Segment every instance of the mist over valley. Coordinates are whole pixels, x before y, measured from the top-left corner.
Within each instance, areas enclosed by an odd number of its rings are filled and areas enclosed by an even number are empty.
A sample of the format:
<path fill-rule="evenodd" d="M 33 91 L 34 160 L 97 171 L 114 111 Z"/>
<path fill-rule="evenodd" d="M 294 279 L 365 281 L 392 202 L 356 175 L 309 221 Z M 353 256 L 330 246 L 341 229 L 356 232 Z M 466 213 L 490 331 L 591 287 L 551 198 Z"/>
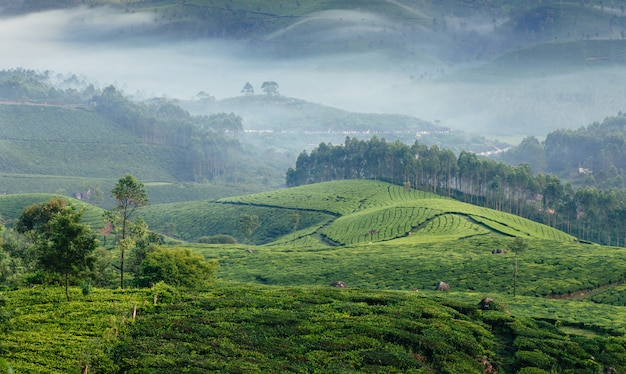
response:
<path fill-rule="evenodd" d="M 259 91 L 263 81 L 277 81 L 282 95 L 355 112 L 404 114 L 460 131 L 480 134 L 490 138 L 516 142 L 529 135 L 541 137 L 558 128 L 576 128 L 618 113 L 625 99 L 621 31 L 624 21 L 619 12 L 565 4 L 535 9 L 521 5 L 505 14 L 505 8 L 473 7 L 462 5 L 418 5 L 389 2 L 379 13 L 364 6 L 352 5 L 339 9 L 305 12 L 299 7 L 258 11 L 244 3 L 234 6 L 231 13 L 242 20 L 242 30 L 201 21 L 226 10 L 217 6 L 183 6 L 171 11 L 141 2 L 122 5 L 113 4 L 27 12 L 18 6 L 7 7 L 0 23 L 1 47 L 5 51 L 0 68 L 9 69 L 19 67 L 79 76 L 102 87 L 112 84 L 139 99 L 158 97 L 189 100 L 202 90 L 219 100 L 239 96 L 244 83 L 249 82 Z M 256 28 L 254 23 L 257 12 L 276 15 Z M 612 41 L 612 46 L 597 50 L 580 44 L 604 41 Z"/>

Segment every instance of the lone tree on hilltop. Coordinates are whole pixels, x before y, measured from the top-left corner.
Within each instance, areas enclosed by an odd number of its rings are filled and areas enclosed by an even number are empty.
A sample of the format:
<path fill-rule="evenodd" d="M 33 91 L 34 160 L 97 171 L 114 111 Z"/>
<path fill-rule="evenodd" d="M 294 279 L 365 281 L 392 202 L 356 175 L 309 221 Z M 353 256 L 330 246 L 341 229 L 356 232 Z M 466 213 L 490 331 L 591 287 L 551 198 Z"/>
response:
<path fill-rule="evenodd" d="M 269 96 L 279 96 L 279 86 L 276 82 L 272 81 L 265 81 L 264 83 L 263 81 L 261 88 L 264 93 Z"/>
<path fill-rule="evenodd" d="M 95 261 L 93 253 L 98 246 L 95 233 L 86 225 L 80 223 L 85 209 L 79 211 L 75 206 L 67 204 L 65 199 L 55 198 L 44 203 L 27 207 L 19 219 L 16 226 L 17 230 L 31 239 L 34 245 L 36 262 L 41 269 L 48 273 L 61 276 L 64 280 L 66 299 L 70 301 L 68 290 L 70 276 L 79 276 L 86 271 L 93 269 Z"/>
<path fill-rule="evenodd" d="M 251 82 L 246 82 L 246 83 L 240 92 L 246 95 L 254 95 L 255 91 L 254 92 L 254 87 L 249 83 Z"/>
<path fill-rule="evenodd" d="M 124 261 L 126 251 L 131 249 L 134 245 L 137 234 L 144 234 L 139 232 L 135 233 L 134 231 L 144 231 L 142 230 L 133 230 L 133 224 L 131 218 L 138 208 L 148 205 L 149 201 L 143 183 L 137 181 L 134 176 L 128 174 L 119 179 L 111 193 L 117 202 L 117 206 L 110 211 L 106 213 L 106 218 L 118 228 L 117 233 L 120 252 L 120 287 L 124 289 Z"/>

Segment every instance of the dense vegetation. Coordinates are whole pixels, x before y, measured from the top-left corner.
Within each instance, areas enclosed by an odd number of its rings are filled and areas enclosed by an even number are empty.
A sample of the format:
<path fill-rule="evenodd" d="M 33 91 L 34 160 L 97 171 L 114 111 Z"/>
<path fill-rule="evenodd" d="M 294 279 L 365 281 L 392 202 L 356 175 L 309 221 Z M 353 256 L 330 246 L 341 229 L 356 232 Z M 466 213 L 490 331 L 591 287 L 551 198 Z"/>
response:
<path fill-rule="evenodd" d="M 512 315 L 496 301 L 486 310 L 481 310 L 476 299 L 471 304 L 412 293 L 380 292 L 313 287 L 270 287 L 218 282 L 202 293 L 189 293 L 161 285 L 157 288 L 116 291 L 96 289 L 86 297 L 75 295 L 72 302 L 63 302 L 62 290 L 38 287 L 5 292 L 7 310 L 12 310 L 11 321 L 1 343 L 3 359 L 17 372 L 44 373 L 79 373 L 87 367 L 90 372 L 115 373 L 120 372 L 187 372 L 298 371 L 482 373 L 489 367 L 505 372 L 557 372 L 594 373 L 610 367 L 624 371 L 624 339 L 619 337 L 566 335 L 549 323 Z M 157 291 L 160 296 L 154 306 L 153 296 Z"/>
<path fill-rule="evenodd" d="M 531 137 L 526 139 L 518 146 L 502 155 L 503 160 L 512 163 L 528 163 L 535 172 L 549 172 L 565 179 L 570 179 L 577 184 L 602 189 L 616 188 L 621 189 L 625 188 L 626 150 L 624 145 L 626 141 L 626 115 L 620 113 L 616 116 L 607 118 L 601 123 L 597 122 L 578 129 L 562 129 L 549 133 L 544 141 L 540 142 L 535 138 Z"/>

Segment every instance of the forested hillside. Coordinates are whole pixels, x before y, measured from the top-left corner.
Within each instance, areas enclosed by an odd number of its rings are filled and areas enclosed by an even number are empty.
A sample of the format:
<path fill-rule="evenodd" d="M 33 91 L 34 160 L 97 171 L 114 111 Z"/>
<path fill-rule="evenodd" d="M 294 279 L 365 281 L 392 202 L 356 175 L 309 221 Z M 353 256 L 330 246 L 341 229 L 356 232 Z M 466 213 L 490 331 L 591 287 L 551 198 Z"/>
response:
<path fill-rule="evenodd" d="M 527 138 L 519 145 L 502 155 L 502 160 L 511 164 L 528 163 L 535 172 L 548 172 L 570 181 L 574 184 L 602 189 L 613 188 L 620 189 L 626 187 L 625 181 L 626 177 L 626 115 L 620 112 L 617 116 L 607 117 L 601 122 L 597 122 L 575 129 L 562 129 L 549 133 L 545 140 L 541 142 L 533 137 Z"/>
<path fill-rule="evenodd" d="M 460 131 L 408 115 L 352 112 L 295 98 L 278 95 L 254 94 L 254 87 L 248 82 L 251 91 L 240 96 L 219 100 L 213 98 L 208 100 L 180 101 L 181 106 L 196 114 L 207 114 L 219 112 L 234 112 L 241 116 L 244 122 L 244 131 L 239 138 L 242 143 L 274 149 L 280 152 L 288 152 L 294 159 L 301 150 L 309 150 L 322 142 L 336 144 L 342 144 L 347 136 L 365 139 L 375 136 L 391 141 L 399 140 L 405 143 L 413 143 L 416 139 L 427 145 L 437 144 L 442 147 L 458 152 L 464 150 L 480 153 L 487 153 L 510 147 L 508 144 L 473 133 Z"/>

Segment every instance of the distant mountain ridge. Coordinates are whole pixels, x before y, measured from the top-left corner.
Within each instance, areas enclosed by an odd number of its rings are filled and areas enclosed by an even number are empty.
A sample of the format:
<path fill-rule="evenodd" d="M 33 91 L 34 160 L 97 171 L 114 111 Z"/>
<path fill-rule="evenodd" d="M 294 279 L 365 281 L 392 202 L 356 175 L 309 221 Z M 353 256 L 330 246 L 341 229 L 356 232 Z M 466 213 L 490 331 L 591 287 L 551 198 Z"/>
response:
<path fill-rule="evenodd" d="M 384 114 L 352 112 L 296 98 L 277 95 L 256 94 L 209 101 L 179 101 L 180 105 L 194 114 L 207 114 L 219 112 L 234 112 L 242 117 L 244 130 L 242 141 L 254 141 L 259 137 L 263 137 L 264 141 L 270 141 L 275 148 L 285 148 L 298 153 L 304 149 L 309 149 L 321 142 L 329 142 L 335 144 L 342 144 L 347 136 L 361 139 L 368 139 L 373 136 L 391 141 L 399 140 L 410 145 L 416 141 L 430 145 L 434 144 L 456 151 L 467 150 L 478 153 L 494 152 L 510 147 L 506 143 L 490 140 L 478 135 L 459 131 L 411 116 L 399 114 Z M 270 134 L 275 140 L 269 139 Z"/>
<path fill-rule="evenodd" d="M 116 11 L 149 15 L 153 22 L 122 28 L 123 33 L 109 35 L 127 38 L 131 35 L 143 37 L 155 33 L 176 38 L 224 38 L 250 41 L 249 47 L 257 54 L 262 53 L 290 57 L 323 53 L 379 50 L 392 51 L 399 56 L 421 59 L 429 55 L 432 61 L 460 62 L 479 59 L 483 61 L 532 44 L 549 44 L 570 40 L 593 39 L 620 39 L 626 24 L 624 1 L 595 5 L 587 2 L 567 1 L 503 1 L 429 0 L 417 2 L 403 0 L 353 1 L 290 1 L 254 2 L 249 0 L 147 1 L 122 2 L 111 0 L 90 0 L 89 7 L 106 6 Z M 26 1 L 12 0 L 0 6 L 0 15 L 9 16 L 86 6 L 84 0 L 44 1 Z"/>

